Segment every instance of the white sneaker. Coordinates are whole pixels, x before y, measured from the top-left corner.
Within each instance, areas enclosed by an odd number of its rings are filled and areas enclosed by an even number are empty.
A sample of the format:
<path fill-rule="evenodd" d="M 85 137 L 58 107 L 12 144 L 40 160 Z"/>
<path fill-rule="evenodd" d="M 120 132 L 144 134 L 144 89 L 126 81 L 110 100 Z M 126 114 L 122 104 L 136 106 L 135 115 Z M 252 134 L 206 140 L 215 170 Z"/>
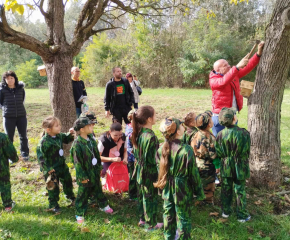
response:
<path fill-rule="evenodd" d="M 226 215 L 223 211 L 222 216 L 224 218 L 228 218 L 229 216 L 230 215 Z"/>
<path fill-rule="evenodd" d="M 251 218 L 250 214 L 246 219 L 238 219 L 239 222 L 244 223 L 250 220 Z"/>
<path fill-rule="evenodd" d="M 102 187 L 103 186 L 106 184 L 106 178 L 101 178 Z"/>

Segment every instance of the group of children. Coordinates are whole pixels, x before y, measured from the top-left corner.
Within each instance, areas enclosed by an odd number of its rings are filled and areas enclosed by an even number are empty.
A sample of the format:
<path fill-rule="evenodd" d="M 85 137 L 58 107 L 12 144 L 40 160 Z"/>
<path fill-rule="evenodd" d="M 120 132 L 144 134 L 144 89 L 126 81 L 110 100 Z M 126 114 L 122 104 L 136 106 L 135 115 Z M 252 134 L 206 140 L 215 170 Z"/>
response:
<path fill-rule="evenodd" d="M 184 121 L 171 117 L 162 120 L 159 129 L 164 136 L 165 142 L 160 144 L 152 128 L 156 121 L 156 112 L 152 106 L 142 106 L 137 110 L 129 111 L 128 118 L 131 122 L 126 127 L 127 142 L 124 148 L 128 153 L 125 160 L 130 174 L 129 196 L 132 200 L 137 199 L 140 219 L 138 225 L 148 231 L 152 231 L 164 227 L 164 233 L 165 239 L 190 239 L 191 223 L 190 207 L 194 198 L 201 204 L 214 204 L 215 180 L 216 173 L 220 172 L 221 182 L 222 217 L 227 218 L 231 213 L 231 206 L 234 188 L 237 199 L 237 213 L 238 221 L 245 222 L 249 220 L 250 216 L 246 209 L 245 181 L 250 175 L 248 159 L 250 148 L 250 136 L 246 130 L 238 127 L 236 112 L 230 108 L 223 108 L 219 114 L 219 123 L 226 127 L 215 138 L 210 130 L 213 125 L 211 110 L 197 115 L 193 112 L 188 113 L 185 117 Z M 64 192 L 76 210 L 76 219 L 78 223 L 83 223 L 85 214 L 89 204 L 97 202 L 100 210 L 109 213 L 113 213 L 113 209 L 108 205 L 108 201 L 103 192 L 102 185 L 100 180 L 103 169 L 101 157 L 93 130 L 96 119 L 95 115 L 91 113 L 84 113 L 74 122 L 74 127 L 65 134 L 60 132 L 62 123 L 55 117 L 48 117 L 43 122 L 44 133 L 37 148 L 37 157 L 46 181 L 50 181 L 54 178 L 55 185 L 48 190 L 49 209 L 54 212 L 59 212 L 59 190 L 58 181 L 62 183 Z M 6 211 L 10 211 L 14 205 L 11 199 L 11 193 L 8 158 L 14 162 L 18 160 L 15 149 L 6 135 L 1 133 L 0 138 L 1 169 L 0 176 L 0 190 L 3 203 Z M 63 143 L 67 144 L 74 141 L 70 151 L 70 159 L 74 164 L 78 186 L 77 198 L 73 192 L 72 179 L 64 158 Z M 164 208 L 163 223 L 157 223 L 158 196 L 161 191 L 164 202 Z M 113 139 L 117 146 L 118 139 Z"/>

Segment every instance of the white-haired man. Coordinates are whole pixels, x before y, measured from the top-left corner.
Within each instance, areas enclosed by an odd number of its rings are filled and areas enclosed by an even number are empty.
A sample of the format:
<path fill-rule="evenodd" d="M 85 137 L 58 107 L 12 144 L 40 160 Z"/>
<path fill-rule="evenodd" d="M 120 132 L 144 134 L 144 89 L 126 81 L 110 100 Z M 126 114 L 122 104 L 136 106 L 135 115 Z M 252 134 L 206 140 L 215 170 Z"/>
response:
<path fill-rule="evenodd" d="M 75 101 L 77 118 L 79 117 L 81 113 L 81 109 L 82 103 L 82 102 L 77 101 L 79 100 L 81 96 L 87 96 L 87 92 L 86 91 L 84 82 L 79 78 L 80 76 L 80 69 L 77 67 L 72 67 L 71 71 L 72 81 L 73 90 L 74 100 Z"/>

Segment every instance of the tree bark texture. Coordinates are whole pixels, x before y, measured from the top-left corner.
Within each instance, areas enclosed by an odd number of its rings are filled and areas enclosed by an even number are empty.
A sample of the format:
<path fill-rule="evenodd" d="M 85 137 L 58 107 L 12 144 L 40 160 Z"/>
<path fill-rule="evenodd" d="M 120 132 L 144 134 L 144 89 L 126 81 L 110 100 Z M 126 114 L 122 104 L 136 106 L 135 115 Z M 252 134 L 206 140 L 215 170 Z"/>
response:
<path fill-rule="evenodd" d="M 281 108 L 286 80 L 290 64 L 290 0 L 277 0 L 271 21 L 268 26 L 266 32 L 266 40 L 263 53 L 257 72 L 254 90 L 248 101 L 248 126 L 251 136 L 251 148 L 250 159 L 251 177 L 250 182 L 257 187 L 265 187 L 269 189 L 273 189 L 277 187 L 281 184 L 282 177 L 281 164 L 281 145 L 280 136 Z"/>

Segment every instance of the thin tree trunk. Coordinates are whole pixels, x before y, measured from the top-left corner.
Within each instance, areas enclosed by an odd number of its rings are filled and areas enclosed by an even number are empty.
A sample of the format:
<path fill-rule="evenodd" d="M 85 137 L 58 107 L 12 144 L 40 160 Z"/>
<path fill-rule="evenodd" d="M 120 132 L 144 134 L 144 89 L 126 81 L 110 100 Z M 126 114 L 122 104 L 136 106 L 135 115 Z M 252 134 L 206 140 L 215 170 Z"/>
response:
<path fill-rule="evenodd" d="M 289 0 L 277 0 L 272 19 L 266 31 L 266 41 L 262 57 L 258 69 L 253 93 L 249 99 L 248 104 L 248 128 L 251 134 L 251 151 L 250 155 L 251 183 L 257 187 L 264 187 L 272 189 L 278 187 L 281 183 L 282 178 L 281 163 L 281 147 L 280 136 L 281 108 L 286 80 L 287 74 L 289 70 L 290 62 L 290 4 Z"/>
<path fill-rule="evenodd" d="M 73 96 L 73 92 L 71 80 L 70 75 L 71 77 L 71 68 L 73 64 L 73 57 L 68 55 L 64 53 L 59 53 L 54 56 L 54 61 L 51 63 L 45 63 L 47 73 L 48 83 L 50 95 L 50 100 L 53 111 L 53 115 L 57 117 L 61 120 L 62 126 L 62 132 L 66 132 L 72 127 L 74 122 L 76 119 L 76 111 Z"/>

